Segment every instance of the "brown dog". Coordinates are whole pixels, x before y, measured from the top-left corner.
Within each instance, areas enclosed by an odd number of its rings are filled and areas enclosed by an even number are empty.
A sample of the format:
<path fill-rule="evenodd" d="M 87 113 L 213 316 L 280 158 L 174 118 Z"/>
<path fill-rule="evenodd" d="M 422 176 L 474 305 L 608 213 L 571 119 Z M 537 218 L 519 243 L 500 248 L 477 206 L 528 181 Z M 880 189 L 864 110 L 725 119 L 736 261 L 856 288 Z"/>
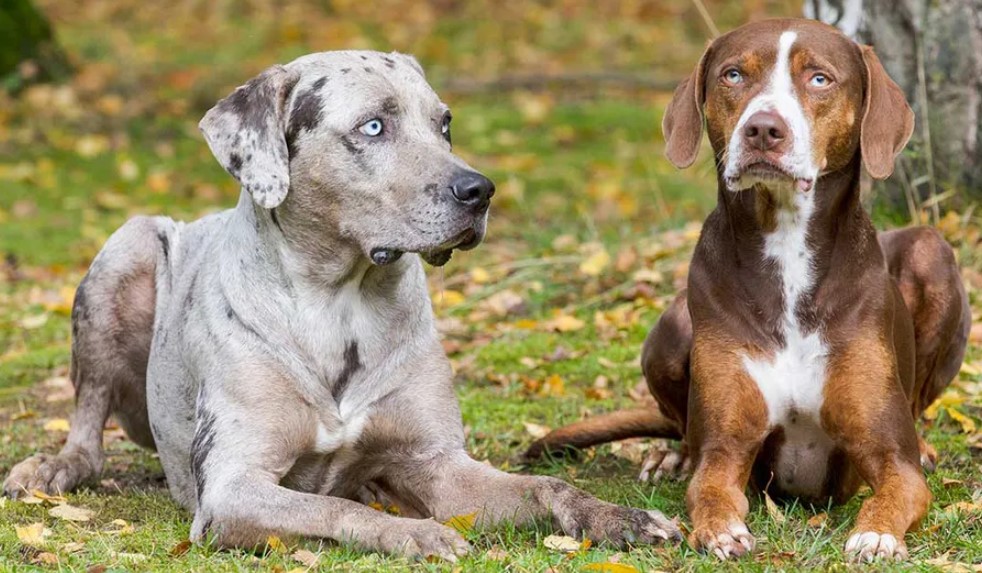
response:
<path fill-rule="evenodd" d="M 913 115 L 897 85 L 888 77 L 875 54 L 825 24 L 802 20 L 772 20 L 750 24 L 719 38 L 710 45 L 690 78 L 679 86 L 663 120 L 667 156 L 678 168 L 690 166 L 698 154 L 704 119 L 718 167 L 718 206 L 706 221 L 691 263 L 688 285 L 650 333 L 643 348 L 642 367 L 656 407 L 601 416 L 554 432 L 532 447 L 531 453 L 642 435 L 681 438 L 695 468 L 686 499 L 694 528 L 689 542 L 724 559 L 751 551 L 755 543 L 743 520 L 749 507 L 744 491 L 749 479 L 775 496 L 844 502 L 866 481 L 874 491 L 861 510 L 845 550 L 857 558 L 906 557 L 905 532 L 925 515 L 931 496 L 918 461 L 932 467 L 937 454 L 915 434 L 915 421 L 958 373 L 971 323 L 968 303 L 952 251 L 937 232 L 923 227 L 877 234 L 860 201 L 861 168 L 877 179 L 888 177 L 913 128 Z"/>

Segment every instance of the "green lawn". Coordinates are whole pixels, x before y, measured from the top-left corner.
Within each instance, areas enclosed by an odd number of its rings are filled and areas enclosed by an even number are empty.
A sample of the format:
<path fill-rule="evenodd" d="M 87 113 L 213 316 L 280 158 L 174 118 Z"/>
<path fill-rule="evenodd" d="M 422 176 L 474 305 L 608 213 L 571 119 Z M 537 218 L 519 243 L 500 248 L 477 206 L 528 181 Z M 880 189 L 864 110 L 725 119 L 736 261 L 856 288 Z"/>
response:
<path fill-rule="evenodd" d="M 438 90 L 472 76 L 615 68 L 677 79 L 697 59 L 705 33 L 689 2 L 669 3 L 643 18 L 625 8 L 573 8 L 562 21 L 544 3 L 522 15 L 501 7 L 496 19 L 476 17 L 494 3 L 471 1 L 462 12 L 405 11 L 399 34 L 364 7 L 344 1 L 316 17 L 305 11 L 317 2 L 288 2 L 280 13 L 258 0 L 246 11 L 201 14 L 200 2 L 177 1 L 173 18 L 131 2 L 92 0 L 74 9 L 52 0 L 39 3 L 52 14 L 64 44 L 76 59 L 80 74 L 65 88 L 33 88 L 17 100 L 0 98 L 0 325 L 0 475 L 33 451 L 55 452 L 65 436 L 57 421 L 71 417 L 71 395 L 65 393 L 70 331 L 68 315 L 74 287 L 106 237 L 131 215 L 149 213 L 188 219 L 233 205 L 239 191 L 211 157 L 195 125 L 210 104 L 266 65 L 312 50 L 349 46 L 395 48 L 418 53 Z M 609 500 L 684 516 L 684 483 L 641 484 L 635 480 L 645 442 L 599 448 L 571 461 L 522 466 L 517 459 L 538 426 L 556 427 L 594 413 L 635 404 L 628 393 L 641 378 L 637 360 L 642 340 L 684 279 L 700 221 L 715 203 L 715 178 L 707 151 L 689 171 L 678 172 L 661 158 L 660 116 L 670 94 L 633 89 L 578 90 L 539 92 L 445 92 L 454 112 L 454 143 L 459 153 L 498 182 L 486 244 L 428 272 L 445 345 L 455 365 L 470 452 L 505 470 L 556 475 Z M 169 499 L 158 460 L 109 428 L 106 435 L 109 456 L 102 482 L 67 497 L 70 504 L 96 511 L 88 522 L 69 522 L 48 515 L 49 506 L 0 500 L 0 569 L 189 571 L 193 570 L 306 570 L 309 566 L 291 556 L 300 548 L 316 553 L 320 570 L 455 570 L 444 563 L 413 563 L 308 540 L 257 554 L 182 547 L 191 519 Z M 982 440 L 974 427 L 982 413 L 982 349 L 973 345 L 962 374 L 927 432 L 943 459 L 930 479 L 935 505 L 921 529 L 907 537 L 912 560 L 899 569 L 934 570 L 946 562 L 982 564 Z M 717 570 L 725 566 L 684 546 L 615 552 L 598 546 L 569 556 L 542 547 L 547 530 L 467 532 L 475 552 L 455 566 L 460 571 L 578 571 L 589 563 L 620 562 L 644 571 Z M 756 554 L 724 568 L 754 570 L 846 569 L 841 548 L 863 496 L 840 508 L 782 507 L 783 520 L 754 499 L 748 524 L 759 540 Z M 978 248 L 980 218 L 965 208 L 939 224 L 960 255 L 977 318 L 982 307 L 982 255 Z M 41 522 L 51 533 L 35 546 L 20 542 L 15 528 Z M 720 25 L 739 22 L 747 15 L 732 6 L 715 11 Z M 906 216 L 875 205 L 876 220 L 894 225 Z M 787 2 L 747 2 L 770 14 L 787 13 Z"/>

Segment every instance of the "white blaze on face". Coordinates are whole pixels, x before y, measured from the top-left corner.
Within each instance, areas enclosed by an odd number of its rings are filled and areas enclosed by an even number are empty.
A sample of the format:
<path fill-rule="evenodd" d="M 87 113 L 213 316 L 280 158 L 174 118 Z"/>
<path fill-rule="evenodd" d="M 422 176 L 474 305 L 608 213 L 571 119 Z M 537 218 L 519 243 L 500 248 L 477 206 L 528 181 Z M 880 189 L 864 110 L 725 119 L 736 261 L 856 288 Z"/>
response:
<path fill-rule="evenodd" d="M 757 112 L 768 111 L 778 114 L 784 121 L 788 129 L 787 137 L 791 145 L 788 153 L 780 159 L 781 166 L 797 180 L 813 183 L 819 170 L 813 162 L 811 144 L 811 127 L 796 94 L 791 71 L 791 49 L 797 37 L 795 32 L 787 31 L 780 35 L 775 66 L 764 90 L 750 101 L 740 118 L 729 142 L 724 176 L 730 188 L 735 191 L 745 189 L 762 182 L 753 177 L 743 177 L 741 171 L 744 166 L 744 144 L 743 129 L 747 121 Z M 773 181 L 765 182 L 772 185 Z"/>

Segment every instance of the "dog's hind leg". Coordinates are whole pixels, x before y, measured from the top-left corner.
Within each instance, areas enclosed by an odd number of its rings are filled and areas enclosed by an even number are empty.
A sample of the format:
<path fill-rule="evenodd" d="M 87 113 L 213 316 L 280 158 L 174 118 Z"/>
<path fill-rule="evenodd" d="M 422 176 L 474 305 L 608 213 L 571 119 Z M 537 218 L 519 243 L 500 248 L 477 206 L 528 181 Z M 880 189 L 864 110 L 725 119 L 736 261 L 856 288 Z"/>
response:
<path fill-rule="evenodd" d="M 966 348 L 971 322 L 968 300 L 953 251 L 938 231 L 924 226 L 880 233 L 878 238 L 885 255 L 890 272 L 913 319 L 915 339 L 915 362 L 913 392 L 910 401 L 913 416 L 917 419 L 928 406 L 937 399 L 959 372 Z M 922 437 L 919 441 L 922 466 L 933 470 L 937 460 L 937 453 Z"/>
<path fill-rule="evenodd" d="M 36 489 L 51 494 L 66 492 L 99 475 L 104 463 L 102 433 L 108 415 L 113 412 L 129 437 L 142 446 L 153 447 L 154 443 L 147 417 L 145 378 L 153 327 L 156 292 L 155 283 L 156 264 L 160 255 L 167 256 L 167 234 L 159 219 L 134 218 L 113 234 L 95 260 L 77 290 L 72 312 L 72 343 L 71 376 L 76 396 L 76 412 L 65 444 L 58 455 L 36 454 L 15 466 L 2 486 L 5 494 L 16 497 Z"/>

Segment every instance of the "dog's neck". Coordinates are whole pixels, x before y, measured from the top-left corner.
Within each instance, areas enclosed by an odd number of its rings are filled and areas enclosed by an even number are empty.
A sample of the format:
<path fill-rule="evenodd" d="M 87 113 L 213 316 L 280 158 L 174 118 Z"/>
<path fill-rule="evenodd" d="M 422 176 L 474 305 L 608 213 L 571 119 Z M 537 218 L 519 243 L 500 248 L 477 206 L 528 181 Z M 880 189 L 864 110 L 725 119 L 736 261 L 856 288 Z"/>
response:
<path fill-rule="evenodd" d="M 323 236 L 313 236 L 299 230 L 281 217 L 276 208 L 266 209 L 256 205 L 249 194 L 243 191 L 233 214 L 238 221 L 236 241 L 256 254 L 256 259 L 268 267 L 268 272 L 284 281 L 284 287 L 293 288 L 298 281 L 308 288 L 329 293 L 354 286 L 368 296 L 390 296 L 398 288 L 415 261 L 407 257 L 384 266 L 374 265 L 357 245 L 342 239 L 338 233 L 327 233 Z"/>
<path fill-rule="evenodd" d="M 813 269 L 819 276 L 828 272 L 835 250 L 843 248 L 854 250 L 863 246 L 873 229 L 872 224 L 860 201 L 860 180 L 861 160 L 858 154 L 842 169 L 822 175 L 809 192 L 785 189 L 775 192 L 760 186 L 736 192 L 727 189 L 722 175 L 718 175 L 718 231 L 724 233 L 738 260 L 750 264 L 757 264 L 763 255 L 762 248 L 765 237 L 775 231 L 780 216 L 806 227 L 807 245 L 811 251 Z M 874 240 L 870 248 L 877 247 Z"/>

